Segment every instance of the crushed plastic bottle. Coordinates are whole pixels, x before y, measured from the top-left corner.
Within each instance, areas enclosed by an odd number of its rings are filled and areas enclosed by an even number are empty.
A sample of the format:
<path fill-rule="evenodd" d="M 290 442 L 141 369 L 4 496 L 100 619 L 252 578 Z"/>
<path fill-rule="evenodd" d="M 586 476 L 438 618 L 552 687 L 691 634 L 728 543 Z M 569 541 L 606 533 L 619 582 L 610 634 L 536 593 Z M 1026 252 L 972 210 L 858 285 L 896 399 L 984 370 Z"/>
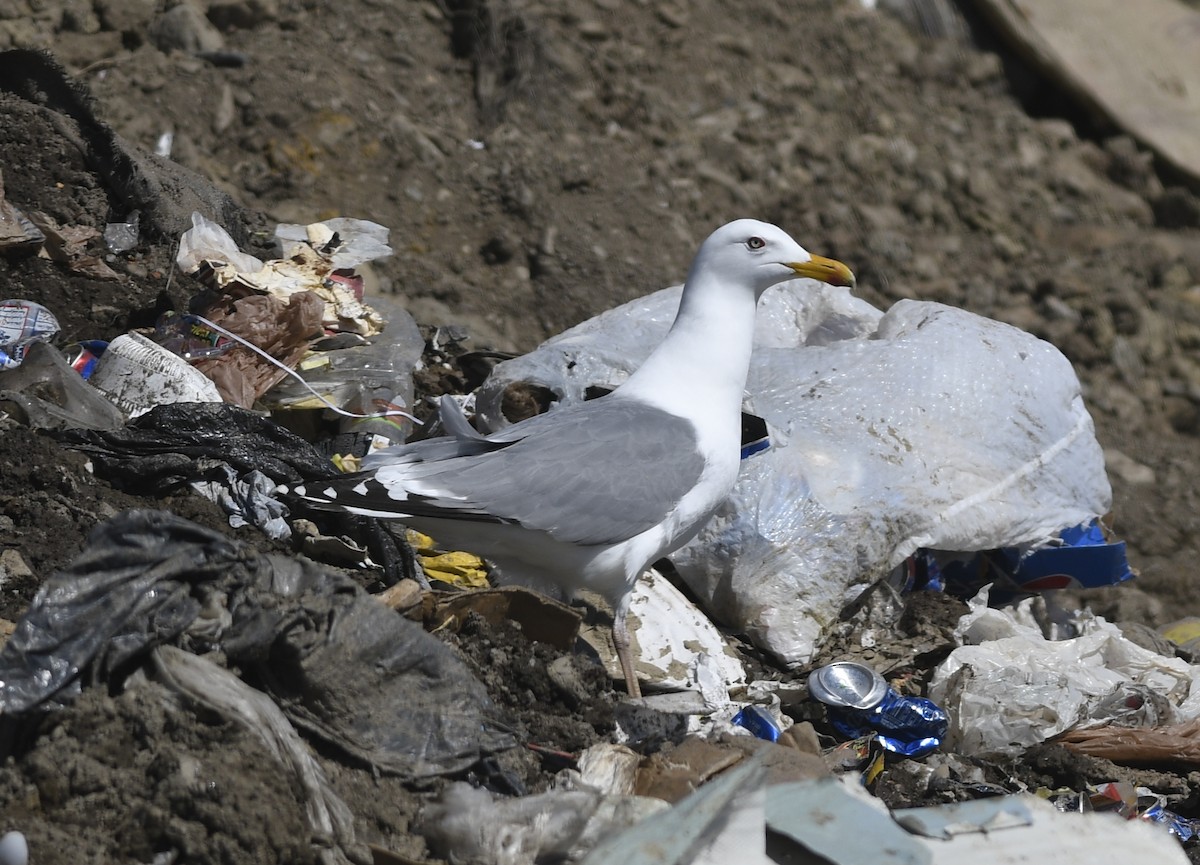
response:
<path fill-rule="evenodd" d="M 374 415 L 411 410 L 413 395 L 413 371 L 420 359 L 424 346 L 424 339 L 412 318 L 401 307 L 390 311 L 387 331 L 373 341 L 346 348 L 308 354 L 296 369 L 308 384 L 320 395 L 320 399 L 293 380 L 284 380 L 261 397 L 260 404 L 271 411 L 288 410 L 323 409 L 330 403 L 347 412 L 362 415 Z M 344 417 L 340 424 L 340 432 L 370 434 L 369 451 L 404 442 L 412 431 L 412 422 L 407 416 L 397 413 L 382 417 Z"/>

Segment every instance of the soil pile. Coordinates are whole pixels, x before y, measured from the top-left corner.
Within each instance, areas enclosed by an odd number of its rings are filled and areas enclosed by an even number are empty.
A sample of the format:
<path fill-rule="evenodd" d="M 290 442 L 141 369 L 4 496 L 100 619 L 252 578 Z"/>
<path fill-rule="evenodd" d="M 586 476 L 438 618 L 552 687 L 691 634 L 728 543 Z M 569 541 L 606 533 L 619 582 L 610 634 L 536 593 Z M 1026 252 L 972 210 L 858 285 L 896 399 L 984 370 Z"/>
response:
<path fill-rule="evenodd" d="M 849 0 L 653 3 L 492 1 L 391 4 L 368 0 L 215 0 L 198 6 L 88 0 L 48 5 L 17 0 L 0 5 L 0 47 L 47 48 L 76 77 L 79 93 L 39 85 L 0 88 L 0 165 L 7 199 L 62 226 L 102 227 L 143 209 L 142 242 L 128 254 L 107 255 L 99 239 L 90 248 L 115 271 L 112 279 L 36 257 L 0 257 L 2 295 L 42 302 L 61 319 L 63 340 L 109 339 L 182 305 L 200 287 L 172 269 L 179 214 L 145 211 L 129 177 L 186 188 L 188 175 L 155 173 L 154 148 L 225 193 L 214 197 L 245 250 L 262 252 L 274 224 L 353 215 L 389 226 L 396 255 L 375 265 L 370 290 L 397 296 L 424 325 L 467 325 L 475 347 L 520 351 L 600 310 L 681 280 L 698 243 L 715 226 L 741 215 L 775 221 L 807 247 L 854 266 L 861 296 L 883 308 L 905 296 L 940 301 L 1018 325 L 1054 343 L 1076 364 L 1114 485 L 1113 527 L 1129 545 L 1138 584 L 1091 594 L 1092 608 L 1113 620 L 1155 626 L 1200 611 L 1192 586 L 1200 457 L 1200 199 L 1125 136 L 1089 127 L 968 20 L 956 38 L 933 38 Z M 0 782 L 5 816 L 29 835 L 37 861 L 147 861 L 172 848 L 192 862 L 308 861 L 299 798 L 233 726 L 174 705 L 149 683 L 116 695 L 92 690 L 18 747 Z M 17 620 L 42 579 L 77 556 L 94 524 L 132 506 L 168 509 L 268 551 L 274 546 L 253 529 L 230 530 L 222 513 L 189 493 L 147 499 L 91 475 L 81 456 L 8 421 L 0 441 L 0 513 L 6 557 L 0 616 Z M 526 680 L 527 666 L 553 660 L 518 633 L 474 624 L 455 639 L 524 740 L 571 751 L 610 734 L 613 694 L 584 663 L 576 693 Z M 409 826 L 426 795 L 322 753 L 326 773 L 355 813 L 360 838 L 415 857 L 428 852 Z M 1026 772 L 1050 786 L 1078 772 L 1096 781 L 1129 774 L 1109 765 L 1060 765 L 1040 751 L 1029 756 Z M 526 755 L 505 758 L 530 791 L 546 786 L 553 766 Z M 146 159 L 132 168 L 112 155 L 125 145 Z M 28 80 L 26 68 L 2 70 L 5 80 Z M 1171 775 L 1180 800 L 1195 784 Z"/>

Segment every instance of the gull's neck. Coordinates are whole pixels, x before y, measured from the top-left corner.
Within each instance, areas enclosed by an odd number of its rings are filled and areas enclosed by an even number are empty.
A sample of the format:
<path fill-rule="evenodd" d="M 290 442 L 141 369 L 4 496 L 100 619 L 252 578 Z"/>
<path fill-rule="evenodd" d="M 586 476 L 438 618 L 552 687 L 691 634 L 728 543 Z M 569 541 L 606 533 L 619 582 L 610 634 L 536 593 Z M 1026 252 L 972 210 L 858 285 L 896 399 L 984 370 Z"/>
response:
<path fill-rule="evenodd" d="M 618 393 L 645 400 L 683 417 L 727 418 L 740 424 L 740 409 L 750 362 L 755 322 L 756 297 L 748 287 L 724 285 L 713 275 L 692 272 L 685 286 L 677 316 L 665 338 L 639 369 L 618 389 Z"/>

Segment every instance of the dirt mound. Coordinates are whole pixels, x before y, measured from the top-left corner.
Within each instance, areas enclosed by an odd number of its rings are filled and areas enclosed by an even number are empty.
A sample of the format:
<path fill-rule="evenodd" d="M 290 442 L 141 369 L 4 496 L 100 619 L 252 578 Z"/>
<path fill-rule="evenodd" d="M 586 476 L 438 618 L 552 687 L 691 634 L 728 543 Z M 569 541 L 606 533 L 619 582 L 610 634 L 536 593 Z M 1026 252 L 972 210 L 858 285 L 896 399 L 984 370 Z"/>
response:
<path fill-rule="evenodd" d="M 50 6 L 16 1 L 0 9 L 0 47 L 48 47 L 82 89 L 0 87 L 0 169 L 9 201 L 68 226 L 124 222 L 145 200 L 128 194 L 131 174 L 187 190 L 186 177 L 209 178 L 224 194 L 212 196 L 249 252 L 265 248 L 265 227 L 347 214 L 388 225 L 396 255 L 373 266 L 372 290 L 397 295 L 423 325 L 469 325 L 476 346 L 520 351 L 598 311 L 682 279 L 697 244 L 714 226 L 743 215 L 775 221 L 813 250 L 854 266 L 862 296 L 881 307 L 906 296 L 941 301 L 1018 325 L 1055 343 L 1076 364 L 1115 486 L 1113 522 L 1141 576 L 1136 587 L 1094 594 L 1092 607 L 1109 618 L 1153 625 L 1200 611 L 1191 583 L 1200 463 L 1200 200 L 1163 177 L 1133 142 L 1044 115 L 1044 90 L 980 33 L 935 40 L 849 0 L 653 3 L 496 1 L 415 3 L 213 0 L 200 18 L 160 14 L 154 4 L 90 0 Z M 299 800 L 247 738 L 230 726 L 173 706 L 149 682 L 115 695 L 93 690 L 18 744 L 0 786 L 0 807 L 30 838 L 38 862 L 147 861 L 169 849 L 194 862 L 310 861 Z M 80 456 L 7 421 L 0 437 L 0 523 L 5 551 L 18 552 L 27 569 L 7 567 L 0 616 L 16 620 L 43 577 L 75 557 L 95 523 L 128 507 L 159 507 L 230 532 L 220 510 L 186 493 L 148 500 L 92 476 Z M 111 256 L 97 238 L 91 247 L 118 275 L 106 281 L 37 257 L 0 257 L 2 294 L 43 303 L 61 319 L 64 341 L 112 338 L 182 304 L 200 287 L 175 270 L 172 214 L 149 213 L 134 251 Z M 595 670 L 578 670 L 586 698 L 518 677 L 554 659 L 515 632 L 482 633 L 476 623 L 456 638 L 526 741 L 570 751 L 609 734 L 613 696 Z M 415 856 L 426 853 L 410 822 L 428 795 L 322 754 L 329 778 L 354 811 L 360 839 Z M 522 752 L 498 768 L 536 790 L 557 766 Z M 180 176 L 147 154 L 167 140 Z M 133 168 L 112 158 L 126 144 L 142 160 Z M 271 543 L 244 528 L 237 537 L 267 550 Z M 1064 777 L 1042 754 L 1037 772 Z"/>

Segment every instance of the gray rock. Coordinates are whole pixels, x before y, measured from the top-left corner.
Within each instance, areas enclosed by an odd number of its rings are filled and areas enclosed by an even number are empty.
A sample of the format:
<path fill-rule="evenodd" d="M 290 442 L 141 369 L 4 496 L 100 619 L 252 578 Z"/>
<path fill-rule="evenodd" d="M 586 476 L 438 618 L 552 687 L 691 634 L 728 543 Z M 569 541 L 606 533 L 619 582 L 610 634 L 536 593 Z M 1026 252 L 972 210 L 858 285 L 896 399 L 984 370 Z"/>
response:
<path fill-rule="evenodd" d="M 163 52 L 177 51 L 192 53 L 220 50 L 224 45 L 224 40 L 221 34 L 197 7 L 186 2 L 175 6 L 158 17 L 150 27 L 149 35 L 152 43 Z"/>
<path fill-rule="evenodd" d="M 94 0 L 94 7 L 104 30 L 122 32 L 145 32 L 153 20 L 157 4 L 155 0 Z"/>

